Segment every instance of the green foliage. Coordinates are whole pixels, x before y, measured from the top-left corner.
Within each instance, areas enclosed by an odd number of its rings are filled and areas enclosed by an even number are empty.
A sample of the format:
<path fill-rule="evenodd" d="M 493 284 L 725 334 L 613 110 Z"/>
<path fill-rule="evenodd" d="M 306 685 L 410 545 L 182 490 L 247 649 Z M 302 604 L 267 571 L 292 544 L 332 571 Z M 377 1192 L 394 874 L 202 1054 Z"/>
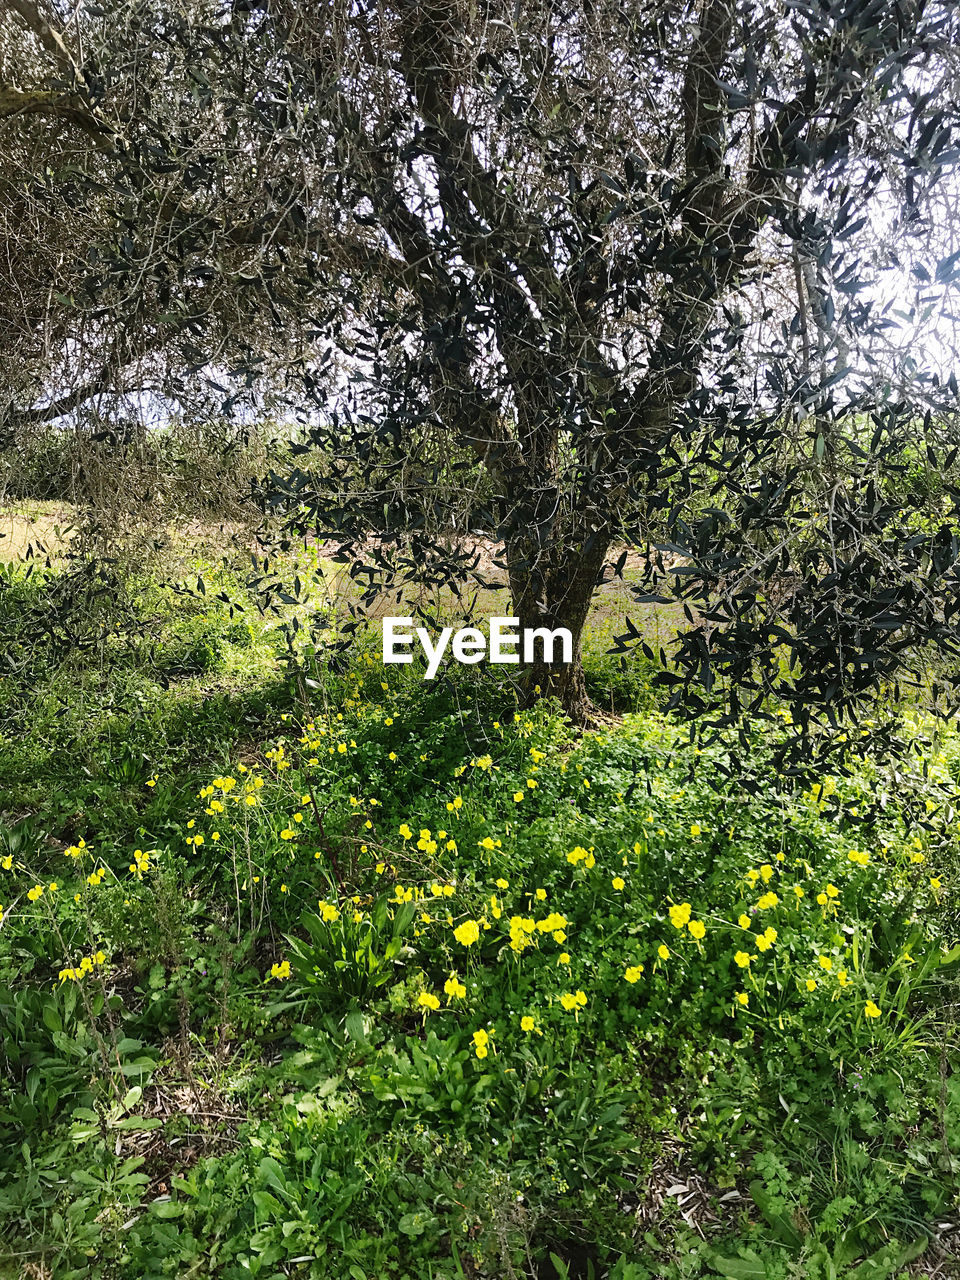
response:
<path fill-rule="evenodd" d="M 38 652 L 28 659 L 38 686 L 0 685 L 9 740 L 39 710 L 22 755 L 8 754 L 2 767 L 32 811 L 0 821 L 0 1244 L 12 1253 L 24 1242 L 65 1277 L 264 1276 L 373 1277 L 596 1276 L 598 1280 L 741 1276 L 893 1280 L 958 1201 L 960 1101 L 952 1020 L 960 956 L 949 894 L 956 872 L 956 740 L 922 750 L 921 768 L 890 773 L 849 747 L 845 770 L 809 783 L 768 774 L 776 734 L 758 732 L 747 748 L 751 770 L 767 784 L 751 792 L 716 786 L 732 743 L 692 741 L 632 685 L 643 713 L 577 738 L 550 704 L 525 712 L 495 679 L 458 669 L 428 686 L 412 671 L 383 670 L 361 641 L 338 670 L 314 661 L 304 682 L 281 677 L 267 628 L 199 605 L 168 619 L 157 648 L 110 642 L 108 695 L 80 665 L 53 673 Z M 666 1164 L 702 1178 L 716 1221 L 703 1239 L 666 1205 L 655 1233 L 634 1218 Z M 210 668 L 165 691 L 155 675 L 193 643 L 210 644 Z M 52 689 L 73 690 L 81 706 L 55 716 Z"/>
<path fill-rule="evenodd" d="M 338 913 L 334 921 L 329 923 L 314 913 L 306 912 L 301 922 L 308 939 L 288 938 L 291 968 L 314 1002 L 325 1008 L 357 1005 L 394 978 L 394 962 L 400 954 L 416 914 L 413 904 L 406 904 L 394 912 L 389 909 L 387 897 L 382 896 L 369 913 L 356 920 L 351 912 Z"/>
<path fill-rule="evenodd" d="M 250 482 L 270 465 L 281 466 L 289 448 L 288 434 L 280 429 L 256 430 L 214 418 L 197 423 L 173 422 L 150 431 L 133 422 L 127 430 L 78 431 L 48 425 L 6 441 L 0 452 L 0 494 L 6 501 L 25 500 L 56 501 L 96 506 L 105 500 L 116 503 L 116 488 L 125 488 L 143 516 L 150 503 L 167 518 L 236 518 L 249 494 Z M 108 498 L 103 490 L 115 490 Z"/>

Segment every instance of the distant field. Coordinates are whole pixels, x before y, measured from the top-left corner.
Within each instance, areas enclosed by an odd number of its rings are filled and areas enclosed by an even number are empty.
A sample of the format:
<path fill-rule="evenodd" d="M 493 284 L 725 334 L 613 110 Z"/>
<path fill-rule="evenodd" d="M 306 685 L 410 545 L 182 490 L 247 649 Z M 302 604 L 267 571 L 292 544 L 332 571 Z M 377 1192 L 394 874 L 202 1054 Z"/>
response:
<path fill-rule="evenodd" d="M 62 549 L 70 538 L 70 526 L 76 517 L 73 508 L 63 504 L 31 502 L 8 505 L 0 504 L 0 561 L 11 562 L 24 558 L 31 548 L 35 551 L 41 547 L 52 551 Z"/>
<path fill-rule="evenodd" d="M 667 644 L 685 624 L 680 606 L 637 604 L 630 593 L 630 586 L 641 581 L 643 558 L 640 552 L 629 549 L 622 577 L 612 579 L 598 588 L 587 625 L 590 632 L 614 635 L 628 616 L 640 626 L 652 645 Z M 30 552 L 55 558 L 66 550 L 75 532 L 79 513 L 69 504 L 46 502 L 19 502 L 0 505 L 0 563 L 11 563 L 24 559 Z M 182 559 L 197 554 L 212 560 L 222 556 L 235 563 L 258 549 L 254 533 L 236 524 L 193 521 L 166 529 L 163 536 Z M 510 602 L 503 572 L 493 562 L 497 554 L 495 543 L 477 544 L 480 558 L 479 572 L 485 581 L 502 585 L 466 589 L 462 604 L 450 590 L 440 594 L 442 612 L 452 618 L 463 616 L 468 602 L 474 602 L 475 613 L 481 618 L 508 612 Z M 334 563 L 335 545 L 308 542 L 302 553 L 290 556 L 288 568 L 295 566 L 301 571 L 316 566 L 323 572 L 325 594 L 341 602 L 359 605 L 362 590 L 357 580 L 350 577 L 348 567 Z M 398 599 L 395 593 L 381 598 L 363 612 L 376 618 L 427 602 L 428 594 L 412 585 Z M 156 530 L 144 530 L 145 541 L 156 538 Z M 624 548 L 619 547 L 610 555 L 613 562 Z"/>

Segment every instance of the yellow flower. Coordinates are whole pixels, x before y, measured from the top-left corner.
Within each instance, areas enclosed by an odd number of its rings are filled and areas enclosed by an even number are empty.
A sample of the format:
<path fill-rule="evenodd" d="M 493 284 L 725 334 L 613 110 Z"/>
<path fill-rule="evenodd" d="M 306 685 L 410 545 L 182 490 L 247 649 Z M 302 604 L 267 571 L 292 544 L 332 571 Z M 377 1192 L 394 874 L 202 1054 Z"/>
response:
<path fill-rule="evenodd" d="M 670 958 L 670 952 L 668 948 L 665 944 L 661 944 L 658 949 L 658 956 L 664 961 Z"/>
<path fill-rule="evenodd" d="M 402 823 L 398 829 L 399 833 L 404 840 L 409 840 L 412 836 L 412 831 L 407 823 Z"/>
<path fill-rule="evenodd" d="M 509 888 L 509 882 L 501 876 L 495 882 L 496 886 L 502 890 Z"/>
<path fill-rule="evenodd" d="M 290 977 L 291 973 L 289 962 L 285 960 L 281 963 L 274 963 L 271 967 L 271 976 L 275 979 L 281 979 Z"/>
<path fill-rule="evenodd" d="M 925 858 L 923 853 L 915 851 L 911 855 L 910 863 L 919 864 L 924 862 Z"/>
<path fill-rule="evenodd" d="M 534 1021 L 533 1017 L 529 1015 L 522 1016 L 520 1021 L 521 1030 L 528 1033 L 534 1031 Z"/>
<path fill-rule="evenodd" d="M 525 792 L 518 790 L 513 794 L 513 798 L 514 802 L 518 803 L 522 801 L 524 797 Z"/>
<path fill-rule="evenodd" d="M 748 953 L 742 950 L 739 950 L 735 953 L 734 960 L 739 967 L 744 968 L 748 967 L 751 962 L 752 958 Z"/>
<path fill-rule="evenodd" d="M 854 850 L 850 850 L 847 855 L 849 861 L 862 866 L 868 865 L 869 861 L 869 855 L 865 852 Z"/>
<path fill-rule="evenodd" d="M 761 896 L 757 903 L 758 909 L 763 910 L 769 909 L 777 905 L 780 900 L 776 893 L 771 891 Z"/>
<path fill-rule="evenodd" d="M 36 885 L 27 892 L 27 897 L 30 902 L 35 902 L 41 897 L 44 891 L 43 887 L 40 885 Z"/>
<path fill-rule="evenodd" d="M 588 850 L 581 846 L 577 846 L 570 852 L 566 855 L 567 861 L 574 865 L 582 861 L 587 868 L 592 868 L 595 864 L 595 860 L 592 849 Z"/>
<path fill-rule="evenodd" d="M 444 985 L 444 990 L 446 995 L 451 998 L 465 998 L 466 994 L 466 988 L 455 975 L 451 975 Z"/>
<path fill-rule="evenodd" d="M 806 988 L 808 992 L 813 992 L 816 988 L 817 984 L 815 980 L 809 977 L 806 981 Z"/>
<path fill-rule="evenodd" d="M 558 955 L 557 959 L 559 964 L 564 965 L 570 965 L 570 956 L 567 952 L 563 952 Z"/>
<path fill-rule="evenodd" d="M 629 983 L 633 984 L 637 982 L 644 972 L 644 965 L 628 966 L 624 974 L 624 979 Z"/>
<path fill-rule="evenodd" d="M 683 928 L 689 920 L 691 915 L 691 905 L 688 901 L 680 904 L 676 904 L 670 907 L 669 912 L 669 918 L 672 925 L 679 930 Z"/>
<path fill-rule="evenodd" d="M 690 833 L 691 837 L 695 838 L 701 835 L 701 828 L 698 823 L 693 823 L 690 827 Z"/>
<path fill-rule="evenodd" d="M 820 955 L 818 958 L 818 962 L 821 968 L 827 971 L 832 970 L 833 964 L 832 957 L 825 955 Z"/>
<path fill-rule="evenodd" d="M 454 930 L 454 938 L 462 945 L 468 947 L 477 941 L 480 935 L 480 927 L 476 920 L 471 919 L 463 923 Z"/>
<path fill-rule="evenodd" d="M 288 827 L 283 829 L 280 833 L 280 838 L 286 841 L 292 840 L 295 836 L 296 832 Z"/>
<path fill-rule="evenodd" d="M 828 883 L 826 887 L 826 893 L 830 899 L 834 899 L 839 896 L 840 890 L 831 883 Z"/>
<path fill-rule="evenodd" d="M 823 906 L 827 904 L 828 900 L 827 895 L 821 891 L 817 896 L 816 900 L 819 905 Z"/>
<path fill-rule="evenodd" d="M 619 891 L 623 890 L 625 886 L 625 882 L 622 877 L 617 876 L 612 879 L 611 883 L 614 890 Z"/>
<path fill-rule="evenodd" d="M 735 993 L 735 999 L 740 1006 L 747 1007 L 749 1003 L 749 994 L 743 991 Z"/>
<path fill-rule="evenodd" d="M 941 889 L 941 879 L 938 877 L 930 877 L 930 885 L 935 891 Z"/>
<path fill-rule="evenodd" d="M 560 998 L 560 1002 L 563 1009 L 569 1012 L 578 1010 L 581 1006 L 586 1004 L 586 997 L 584 991 L 578 991 L 575 993 L 564 993 Z"/>
<path fill-rule="evenodd" d="M 744 914 L 741 914 L 738 919 L 739 926 L 743 929 L 749 929 L 751 925 L 751 921 L 748 915 Z"/>
<path fill-rule="evenodd" d="M 772 945 L 770 941 L 765 934 L 755 935 L 755 942 L 759 951 L 764 952 Z"/>
<path fill-rule="evenodd" d="M 418 998 L 418 1006 L 434 1011 L 440 1008 L 440 1002 L 437 996 L 426 992 L 420 994 Z"/>
<path fill-rule="evenodd" d="M 760 868 L 760 876 L 764 883 L 768 883 L 774 873 L 774 868 L 769 864 L 763 864 Z"/>
<path fill-rule="evenodd" d="M 881 1017 L 881 1011 L 873 1000 L 867 1000 L 864 1011 L 866 1016 L 873 1019 Z"/>
<path fill-rule="evenodd" d="M 695 920 L 689 923 L 688 928 L 692 937 L 698 940 L 703 938 L 706 931 L 703 922 Z"/>
<path fill-rule="evenodd" d="M 769 925 L 764 932 L 764 936 L 769 943 L 772 943 L 776 941 L 778 934 L 776 929 Z"/>
<path fill-rule="evenodd" d="M 535 898 L 541 901 L 545 900 L 547 896 L 546 890 L 542 888 L 537 888 L 535 892 Z"/>

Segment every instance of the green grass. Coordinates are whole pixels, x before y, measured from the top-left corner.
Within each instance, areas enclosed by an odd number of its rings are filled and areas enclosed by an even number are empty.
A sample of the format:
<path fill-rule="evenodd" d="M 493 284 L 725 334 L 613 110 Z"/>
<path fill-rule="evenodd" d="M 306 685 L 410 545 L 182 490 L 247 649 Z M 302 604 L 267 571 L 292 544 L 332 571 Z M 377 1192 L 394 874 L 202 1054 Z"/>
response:
<path fill-rule="evenodd" d="M 757 727 L 746 753 L 758 787 L 722 783 L 729 745 L 698 746 L 658 708 L 648 663 L 621 667 L 604 653 L 617 617 L 597 617 L 587 645 L 588 679 L 597 702 L 627 714 L 604 731 L 576 735 L 551 705 L 521 712 L 509 684 L 466 668 L 426 686 L 415 669 L 381 667 L 371 634 L 336 661 L 289 666 L 282 619 L 256 613 L 240 572 L 193 561 L 208 590 L 179 596 L 144 577 L 84 620 L 89 649 L 72 647 L 58 576 L 10 574 L 0 598 L 0 630 L 15 640 L 0 691 L 0 904 L 0 1268 L 52 1277 L 277 1276 L 458 1280 L 464 1277 L 842 1277 L 869 1280 L 926 1267 L 935 1225 L 956 1215 L 960 1091 L 955 1082 L 957 816 L 951 807 L 959 765 L 956 740 L 921 750 L 916 769 L 879 767 L 850 742 L 848 774 L 797 784 L 766 771 L 777 733 Z"/>

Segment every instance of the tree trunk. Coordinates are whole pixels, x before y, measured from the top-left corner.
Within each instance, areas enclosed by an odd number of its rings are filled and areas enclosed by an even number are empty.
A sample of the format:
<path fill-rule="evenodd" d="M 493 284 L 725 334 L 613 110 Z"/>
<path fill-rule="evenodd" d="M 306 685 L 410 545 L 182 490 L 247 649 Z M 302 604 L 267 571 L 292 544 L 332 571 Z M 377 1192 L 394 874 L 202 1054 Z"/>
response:
<path fill-rule="evenodd" d="M 518 619 L 521 632 L 529 628 L 568 629 L 572 640 L 571 662 L 563 662 L 560 645 L 555 646 L 554 661 L 545 661 L 543 646 L 538 642 L 533 662 L 524 663 L 521 655 L 523 685 L 528 706 L 543 697 L 557 697 L 564 711 L 574 723 L 584 725 L 591 721 L 592 705 L 587 694 L 582 661 L 583 634 L 594 592 L 599 582 L 610 541 L 610 534 L 594 532 L 581 547 L 566 549 L 547 573 L 534 572 L 528 557 L 529 546 L 508 548 L 513 612 Z"/>

